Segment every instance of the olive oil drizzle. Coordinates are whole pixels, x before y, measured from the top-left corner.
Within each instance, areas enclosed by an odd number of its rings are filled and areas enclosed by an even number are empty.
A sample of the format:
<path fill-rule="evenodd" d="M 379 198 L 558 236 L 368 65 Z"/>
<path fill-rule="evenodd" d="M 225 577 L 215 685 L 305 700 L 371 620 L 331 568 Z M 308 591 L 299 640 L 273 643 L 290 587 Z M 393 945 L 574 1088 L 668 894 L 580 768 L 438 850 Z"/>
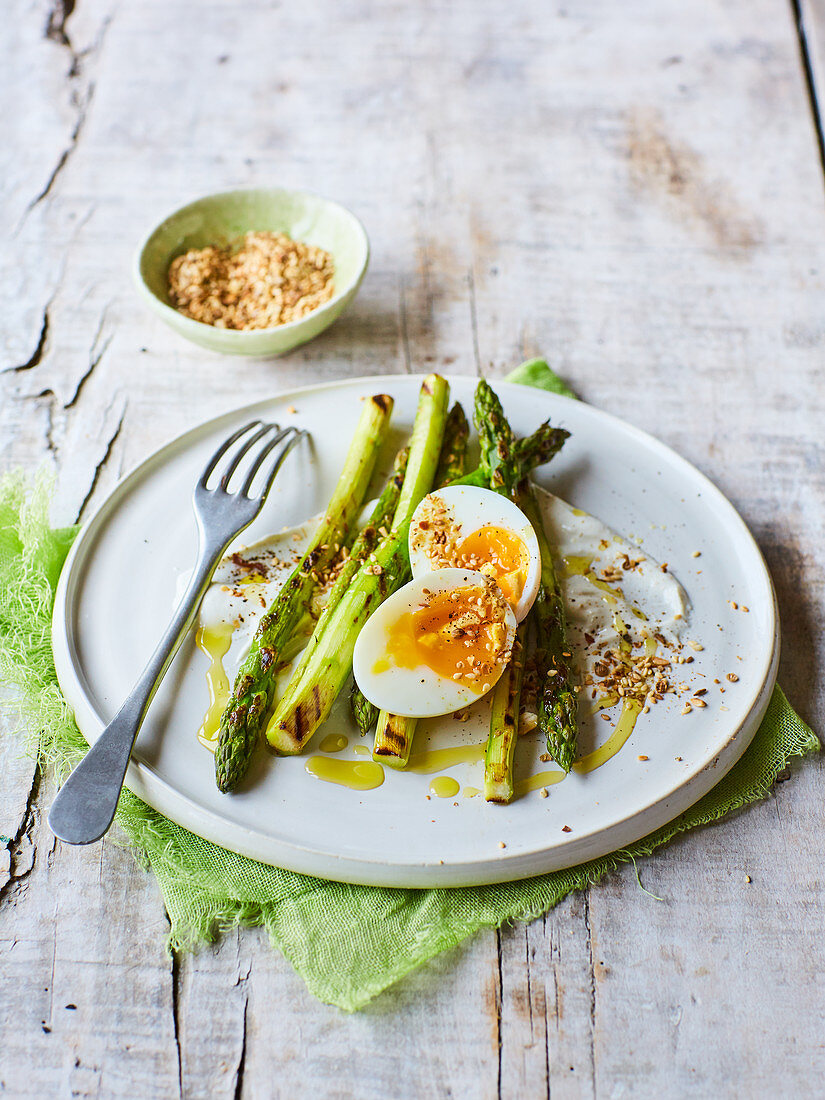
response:
<path fill-rule="evenodd" d="M 371 760 L 355 761 L 317 756 L 310 756 L 305 763 L 305 770 L 316 778 L 355 790 L 362 791 L 378 788 L 384 781 L 384 768 L 379 764 Z"/>
<path fill-rule="evenodd" d="M 565 771 L 552 771 L 548 770 L 528 777 L 515 783 L 515 791 L 516 795 L 520 795 L 534 791 L 561 782 L 566 776 Z"/>
<path fill-rule="evenodd" d="M 476 744 L 424 751 L 412 754 L 405 771 L 421 774 L 430 774 L 441 771 L 461 763 L 473 763 L 483 760 L 487 743 L 486 741 Z"/>
<path fill-rule="evenodd" d="M 446 798 L 455 797 L 460 792 L 460 785 L 457 780 L 450 776 L 441 775 L 434 778 L 429 785 L 429 793 L 439 798 Z"/>
<path fill-rule="evenodd" d="M 342 752 L 349 745 L 349 739 L 344 735 L 331 733 L 323 738 L 318 747 L 320 751 L 327 753 L 335 753 Z"/>
<path fill-rule="evenodd" d="M 203 652 L 210 662 L 206 675 L 210 698 L 210 703 L 197 734 L 199 742 L 210 751 L 214 753 L 216 749 L 221 717 L 229 698 L 230 690 L 229 680 L 223 666 L 223 659 L 230 647 L 233 629 L 228 623 L 219 627 L 200 627 L 196 632 L 195 639 L 197 647 Z"/>
<path fill-rule="evenodd" d="M 622 711 L 614 731 L 603 745 L 582 757 L 573 763 L 573 770 L 580 774 L 586 774 L 601 766 L 618 753 L 627 741 L 632 733 L 643 705 L 637 700 L 626 697 L 623 701 Z"/>

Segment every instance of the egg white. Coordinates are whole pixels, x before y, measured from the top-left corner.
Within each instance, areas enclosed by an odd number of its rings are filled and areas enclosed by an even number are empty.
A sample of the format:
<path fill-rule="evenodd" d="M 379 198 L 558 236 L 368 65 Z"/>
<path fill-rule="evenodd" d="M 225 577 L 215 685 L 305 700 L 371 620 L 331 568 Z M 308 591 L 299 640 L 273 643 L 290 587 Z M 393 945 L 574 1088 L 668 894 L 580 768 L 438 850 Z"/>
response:
<path fill-rule="evenodd" d="M 425 588 L 431 593 L 439 593 L 453 588 L 483 585 L 488 580 L 478 571 L 447 568 L 422 574 L 401 588 L 380 605 L 364 625 L 356 642 L 353 657 L 353 671 L 356 682 L 367 699 L 382 710 L 403 716 L 422 718 L 448 714 L 475 702 L 485 694 L 439 674 L 425 665 L 412 669 L 391 666 L 377 673 L 374 666 L 386 658 L 391 627 L 403 614 L 419 609 L 426 603 Z M 507 629 L 507 646 L 505 658 L 487 681 L 491 689 L 503 673 L 515 637 L 516 617 L 508 604 L 505 617 Z"/>
<path fill-rule="evenodd" d="M 527 516 L 508 498 L 494 491 L 473 486 L 451 486 L 432 492 L 429 497 L 439 497 L 447 507 L 455 524 L 459 529 L 459 536 L 462 541 L 484 526 L 495 526 L 509 530 L 523 542 L 528 555 L 528 563 L 523 590 L 514 608 L 517 621 L 522 622 L 535 601 L 540 584 L 541 562 L 537 536 Z M 436 567 L 416 538 L 417 528 L 427 509 L 426 496 L 414 513 L 410 526 L 409 545 L 410 560 L 414 579 Z"/>

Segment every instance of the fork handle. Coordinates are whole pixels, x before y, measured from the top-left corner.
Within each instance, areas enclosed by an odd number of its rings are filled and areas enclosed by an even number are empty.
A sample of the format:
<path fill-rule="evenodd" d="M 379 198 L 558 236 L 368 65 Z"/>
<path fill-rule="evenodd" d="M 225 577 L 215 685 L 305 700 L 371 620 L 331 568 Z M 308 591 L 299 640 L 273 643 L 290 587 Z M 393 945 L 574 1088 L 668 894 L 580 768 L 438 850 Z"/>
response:
<path fill-rule="evenodd" d="M 210 583 L 214 570 L 228 543 L 210 544 L 200 526 L 198 562 L 185 592 L 164 635 L 130 694 L 84 758 L 74 769 L 56 796 L 48 817 L 49 826 L 58 838 L 70 844 L 88 844 L 100 839 L 108 829 L 114 816 L 133 745 L 152 699 L 186 633 L 191 626 L 203 596 Z"/>

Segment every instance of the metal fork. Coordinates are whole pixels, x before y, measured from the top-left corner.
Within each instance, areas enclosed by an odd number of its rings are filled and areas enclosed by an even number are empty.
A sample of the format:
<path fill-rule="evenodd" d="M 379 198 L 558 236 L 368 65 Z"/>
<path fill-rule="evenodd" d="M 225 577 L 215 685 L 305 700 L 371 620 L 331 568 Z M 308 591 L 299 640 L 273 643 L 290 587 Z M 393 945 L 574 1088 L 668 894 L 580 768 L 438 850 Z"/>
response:
<path fill-rule="evenodd" d="M 216 566 L 232 539 L 251 523 L 258 514 L 289 451 L 306 432 L 295 427 L 284 428 L 256 420 L 239 429 L 222 444 L 209 461 L 194 491 L 193 504 L 199 531 L 199 553 L 194 572 L 170 624 L 134 688 L 108 726 L 68 778 L 52 804 L 48 820 L 53 831 L 61 840 L 74 844 L 89 844 L 101 838 L 112 822 L 135 739 L 155 693 L 193 620 Z M 227 486 L 244 458 L 255 446 L 260 444 L 240 491 L 230 493 Z M 216 488 L 208 489 L 208 481 L 229 451 L 250 432 L 254 433 L 233 452 Z M 251 497 L 252 486 L 265 461 L 277 448 L 262 491 Z"/>

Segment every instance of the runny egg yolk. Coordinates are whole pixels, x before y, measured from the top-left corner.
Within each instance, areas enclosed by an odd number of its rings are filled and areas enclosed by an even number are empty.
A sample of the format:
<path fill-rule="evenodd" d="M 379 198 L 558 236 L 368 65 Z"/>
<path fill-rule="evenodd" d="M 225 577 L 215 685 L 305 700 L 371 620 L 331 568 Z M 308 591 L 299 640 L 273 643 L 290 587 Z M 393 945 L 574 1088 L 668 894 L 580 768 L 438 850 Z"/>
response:
<path fill-rule="evenodd" d="M 492 602 L 483 586 L 469 586 L 432 594 L 424 607 L 402 614 L 392 625 L 388 633 L 386 656 L 377 662 L 374 668 L 375 673 L 385 672 L 390 665 L 412 669 L 424 665 L 440 676 L 454 681 L 480 694 L 489 687 L 490 677 L 501 662 L 506 645 L 507 630 L 503 607 Z"/>
<path fill-rule="evenodd" d="M 479 570 L 492 577 L 498 584 L 506 600 L 514 608 L 522 594 L 529 565 L 529 555 L 523 540 L 511 530 L 493 525 L 486 525 L 476 530 L 461 542 L 454 555 L 457 567 Z"/>

